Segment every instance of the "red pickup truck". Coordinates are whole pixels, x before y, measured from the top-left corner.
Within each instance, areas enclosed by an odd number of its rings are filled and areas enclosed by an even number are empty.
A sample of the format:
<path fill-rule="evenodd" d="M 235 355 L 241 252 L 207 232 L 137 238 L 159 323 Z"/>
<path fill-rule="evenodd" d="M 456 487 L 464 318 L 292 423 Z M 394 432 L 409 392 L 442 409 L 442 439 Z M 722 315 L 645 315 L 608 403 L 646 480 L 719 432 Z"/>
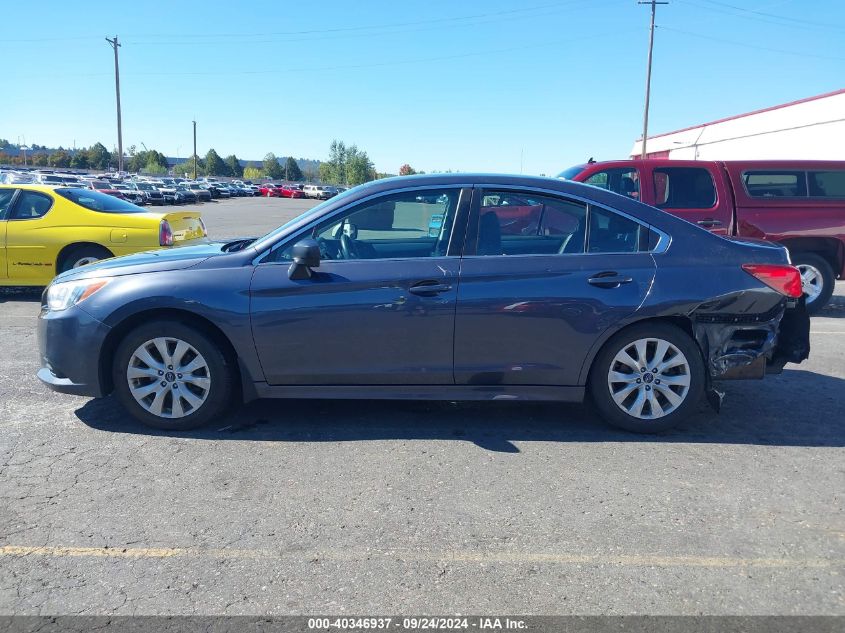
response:
<path fill-rule="evenodd" d="M 801 270 L 808 311 L 815 314 L 829 302 L 837 278 L 845 278 L 845 161 L 729 161 L 721 162 L 660 159 L 640 159 L 590 163 L 574 166 L 558 176 L 611 190 L 664 210 L 720 234 L 762 239 L 782 244 L 790 250 L 792 261 Z"/>

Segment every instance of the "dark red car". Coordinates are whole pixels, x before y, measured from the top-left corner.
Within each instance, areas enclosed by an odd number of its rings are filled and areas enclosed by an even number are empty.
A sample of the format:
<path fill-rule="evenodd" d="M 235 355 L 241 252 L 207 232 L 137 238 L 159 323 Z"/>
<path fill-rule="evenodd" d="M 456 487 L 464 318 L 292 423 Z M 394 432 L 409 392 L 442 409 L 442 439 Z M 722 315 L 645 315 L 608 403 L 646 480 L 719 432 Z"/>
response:
<path fill-rule="evenodd" d="M 808 309 L 812 314 L 824 307 L 830 299 L 837 278 L 845 279 L 845 162 L 796 160 L 699 161 L 660 159 L 635 159 L 583 164 L 564 171 L 560 177 L 604 188 L 659 208 L 721 235 L 760 239 L 784 245 L 790 250 L 792 262 L 800 269 Z"/>
<path fill-rule="evenodd" d="M 305 198 L 304 192 L 296 186 L 292 185 L 285 185 L 280 188 L 281 190 L 280 197 L 291 198 Z"/>
<path fill-rule="evenodd" d="M 270 197 L 281 197 L 282 195 L 281 191 L 282 187 L 273 183 L 265 183 L 260 186 L 259 191 L 261 196 Z"/>
<path fill-rule="evenodd" d="M 105 181 L 93 181 L 89 184 L 91 189 L 122 199 L 127 199 L 121 191 L 114 189 L 112 183 Z"/>

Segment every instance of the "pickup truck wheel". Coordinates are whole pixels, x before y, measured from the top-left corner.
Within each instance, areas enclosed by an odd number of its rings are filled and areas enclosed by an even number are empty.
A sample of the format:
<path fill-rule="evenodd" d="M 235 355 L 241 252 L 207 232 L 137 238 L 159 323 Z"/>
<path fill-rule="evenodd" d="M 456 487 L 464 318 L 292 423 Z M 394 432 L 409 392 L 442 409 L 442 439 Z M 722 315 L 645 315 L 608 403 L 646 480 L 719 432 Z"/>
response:
<path fill-rule="evenodd" d="M 677 425 L 695 409 L 704 391 L 705 369 L 701 353 L 697 345 L 688 334 L 673 325 L 662 323 L 645 323 L 624 329 L 609 340 L 598 354 L 592 368 L 589 387 L 592 399 L 604 419 L 613 425 L 636 433 L 653 433 L 667 430 Z"/>
<path fill-rule="evenodd" d="M 809 313 L 814 314 L 821 310 L 829 301 L 834 289 L 835 281 L 835 274 L 829 263 L 822 257 L 814 253 L 796 253 L 793 263 L 801 272 L 802 286 L 806 299 L 806 306 Z"/>

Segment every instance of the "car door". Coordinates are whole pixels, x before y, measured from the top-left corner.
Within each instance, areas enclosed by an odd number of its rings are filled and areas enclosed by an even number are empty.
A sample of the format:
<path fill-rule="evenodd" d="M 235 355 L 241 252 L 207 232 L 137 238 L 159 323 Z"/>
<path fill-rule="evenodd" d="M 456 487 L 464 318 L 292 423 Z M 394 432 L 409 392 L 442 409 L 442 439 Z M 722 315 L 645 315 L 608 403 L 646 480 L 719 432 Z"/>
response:
<path fill-rule="evenodd" d="M 475 189 L 462 262 L 455 323 L 455 378 L 457 384 L 494 385 L 577 385 L 583 361 L 599 336 L 618 322 L 634 313 L 644 301 L 655 274 L 654 258 L 647 252 L 651 229 L 617 212 L 551 193 L 495 188 Z M 516 198 L 521 201 L 517 210 L 499 202 Z"/>
<path fill-rule="evenodd" d="M 6 245 L 7 275 L 10 280 L 25 283 L 43 283 L 55 275 L 55 244 L 51 242 L 51 235 L 45 230 L 51 226 L 48 216 L 54 204 L 53 197 L 45 192 L 21 189 L 15 197 L 8 212 L 6 227 Z"/>
<path fill-rule="evenodd" d="M 643 201 L 716 233 L 723 235 L 731 235 L 733 230 L 733 199 L 728 189 L 724 174 L 715 163 L 703 163 L 695 161 L 677 161 L 673 160 L 664 165 L 647 165 L 645 177 L 649 179 L 650 185 L 642 187 Z"/>
<path fill-rule="evenodd" d="M 472 189 L 456 186 L 383 194 L 342 208 L 280 244 L 256 266 L 251 285 L 251 312 L 253 337 L 267 382 L 272 385 L 453 385 L 454 320 L 461 247 Z M 319 240 L 322 260 L 309 278 L 295 281 L 288 277 L 293 243 L 309 236 Z M 439 232 L 431 234 L 432 217 L 443 216 Z"/>
<path fill-rule="evenodd" d="M 0 189 L 0 279 L 8 279 L 7 235 L 8 215 L 11 208 L 13 200 L 17 190 L 12 188 L 7 189 Z"/>

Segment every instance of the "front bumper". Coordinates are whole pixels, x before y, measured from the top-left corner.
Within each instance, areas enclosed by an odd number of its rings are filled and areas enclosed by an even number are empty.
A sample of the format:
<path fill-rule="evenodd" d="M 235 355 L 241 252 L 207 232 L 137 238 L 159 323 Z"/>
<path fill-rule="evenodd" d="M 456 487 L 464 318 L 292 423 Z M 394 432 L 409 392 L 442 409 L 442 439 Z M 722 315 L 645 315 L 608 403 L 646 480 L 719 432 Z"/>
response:
<path fill-rule="evenodd" d="M 36 374 L 39 379 L 54 391 L 82 396 L 101 397 L 105 395 L 100 374 L 100 353 L 110 328 L 92 317 L 76 305 L 56 313 L 43 308 L 38 320 L 38 337 L 40 368 Z"/>

